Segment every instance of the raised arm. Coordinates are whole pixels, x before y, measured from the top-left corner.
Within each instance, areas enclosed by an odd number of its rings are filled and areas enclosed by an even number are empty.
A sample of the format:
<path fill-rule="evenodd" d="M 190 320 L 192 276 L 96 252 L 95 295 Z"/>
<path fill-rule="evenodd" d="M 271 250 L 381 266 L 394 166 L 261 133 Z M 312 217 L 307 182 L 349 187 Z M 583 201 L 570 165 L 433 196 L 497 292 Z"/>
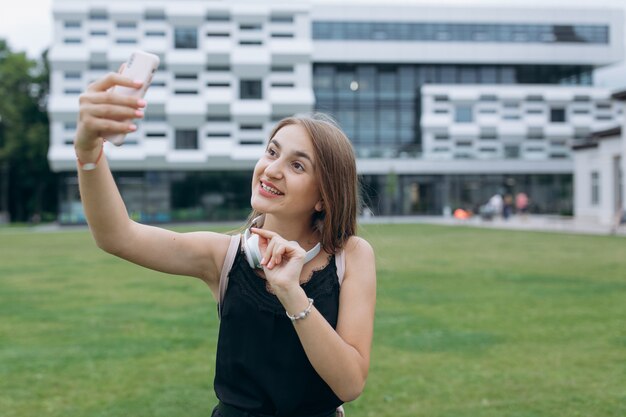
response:
<path fill-rule="evenodd" d="M 197 277 L 207 281 L 215 297 L 217 293 L 219 274 L 229 241 L 229 236 L 211 232 L 180 233 L 140 224 L 131 220 L 113 178 L 103 151 L 103 137 L 110 134 L 127 133 L 137 130 L 132 119 L 142 118 L 145 101 L 112 93 L 110 89 L 116 85 L 139 88 L 141 84 L 119 74 L 111 73 L 89 86 L 85 93 L 80 96 L 80 107 L 75 146 L 78 163 L 78 173 L 80 193 L 86 217 L 92 234 L 98 246 L 108 252 L 137 264 L 167 273 Z M 85 170 L 91 163 L 95 163 L 95 169 Z"/>

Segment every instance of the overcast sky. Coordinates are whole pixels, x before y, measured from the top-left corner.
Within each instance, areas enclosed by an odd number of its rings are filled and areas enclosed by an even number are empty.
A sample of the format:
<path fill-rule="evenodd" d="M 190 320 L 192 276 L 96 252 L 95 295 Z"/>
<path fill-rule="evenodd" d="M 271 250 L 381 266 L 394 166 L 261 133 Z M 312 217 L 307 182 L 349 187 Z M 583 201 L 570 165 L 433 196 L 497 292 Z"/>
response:
<path fill-rule="evenodd" d="M 7 39 L 13 51 L 26 51 L 31 58 L 37 57 L 45 48 L 49 47 L 52 37 L 52 18 L 51 9 L 53 0 L 2 0 L 3 4 L 0 13 L 0 38 Z M 622 9 L 626 14 L 626 0 L 391 0 L 386 3 L 437 4 L 489 5 L 535 7 L 555 6 L 562 5 L 569 7 L 596 7 L 609 6 Z M 595 85 L 621 89 L 626 87 L 626 62 L 597 71 Z M 319 3 L 328 2 L 343 2 L 376 3 L 380 4 L 380 0 L 314 0 Z M 624 44 L 626 52 L 626 38 Z"/>

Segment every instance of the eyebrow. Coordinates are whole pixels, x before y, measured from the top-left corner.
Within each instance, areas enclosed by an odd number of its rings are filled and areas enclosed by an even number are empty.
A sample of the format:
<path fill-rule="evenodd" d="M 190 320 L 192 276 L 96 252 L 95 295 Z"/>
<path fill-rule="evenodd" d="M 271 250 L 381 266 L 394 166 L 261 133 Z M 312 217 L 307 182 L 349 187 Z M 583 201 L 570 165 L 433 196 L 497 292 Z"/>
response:
<path fill-rule="evenodd" d="M 293 154 L 308 160 L 314 168 L 315 165 L 311 157 L 306 153 L 302 151 L 296 151 L 298 150 L 294 151 L 293 150 Z M 281 147 L 281 146 L 279 142 L 275 139 L 271 139 L 269 144 L 274 144 L 280 151 Z"/>

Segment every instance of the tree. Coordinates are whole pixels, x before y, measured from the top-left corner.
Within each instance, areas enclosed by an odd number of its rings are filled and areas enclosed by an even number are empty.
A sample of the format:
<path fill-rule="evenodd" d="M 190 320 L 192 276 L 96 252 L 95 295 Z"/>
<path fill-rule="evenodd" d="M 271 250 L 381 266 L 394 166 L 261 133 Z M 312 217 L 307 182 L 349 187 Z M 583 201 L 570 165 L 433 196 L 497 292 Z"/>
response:
<path fill-rule="evenodd" d="M 23 52 L 13 53 L 6 42 L 0 39 L 0 115 L 0 194 L 0 211 L 8 211 L 11 221 L 28 221 L 34 218 L 38 218 L 47 213 L 56 213 L 56 175 L 50 171 L 47 159 L 47 154 L 49 143 L 49 123 L 45 107 L 49 91 L 49 70 L 46 51 L 42 56 L 41 61 L 30 60 Z"/>

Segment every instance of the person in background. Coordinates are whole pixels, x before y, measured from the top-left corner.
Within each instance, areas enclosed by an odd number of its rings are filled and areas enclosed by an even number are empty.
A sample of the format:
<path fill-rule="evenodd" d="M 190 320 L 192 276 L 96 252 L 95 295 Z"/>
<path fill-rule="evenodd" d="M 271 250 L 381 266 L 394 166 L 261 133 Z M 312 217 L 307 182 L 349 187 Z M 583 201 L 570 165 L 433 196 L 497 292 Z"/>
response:
<path fill-rule="evenodd" d="M 516 194 L 515 201 L 516 213 L 521 216 L 524 220 L 527 216 L 528 212 L 529 199 L 526 193 L 522 192 L 520 192 Z"/>

